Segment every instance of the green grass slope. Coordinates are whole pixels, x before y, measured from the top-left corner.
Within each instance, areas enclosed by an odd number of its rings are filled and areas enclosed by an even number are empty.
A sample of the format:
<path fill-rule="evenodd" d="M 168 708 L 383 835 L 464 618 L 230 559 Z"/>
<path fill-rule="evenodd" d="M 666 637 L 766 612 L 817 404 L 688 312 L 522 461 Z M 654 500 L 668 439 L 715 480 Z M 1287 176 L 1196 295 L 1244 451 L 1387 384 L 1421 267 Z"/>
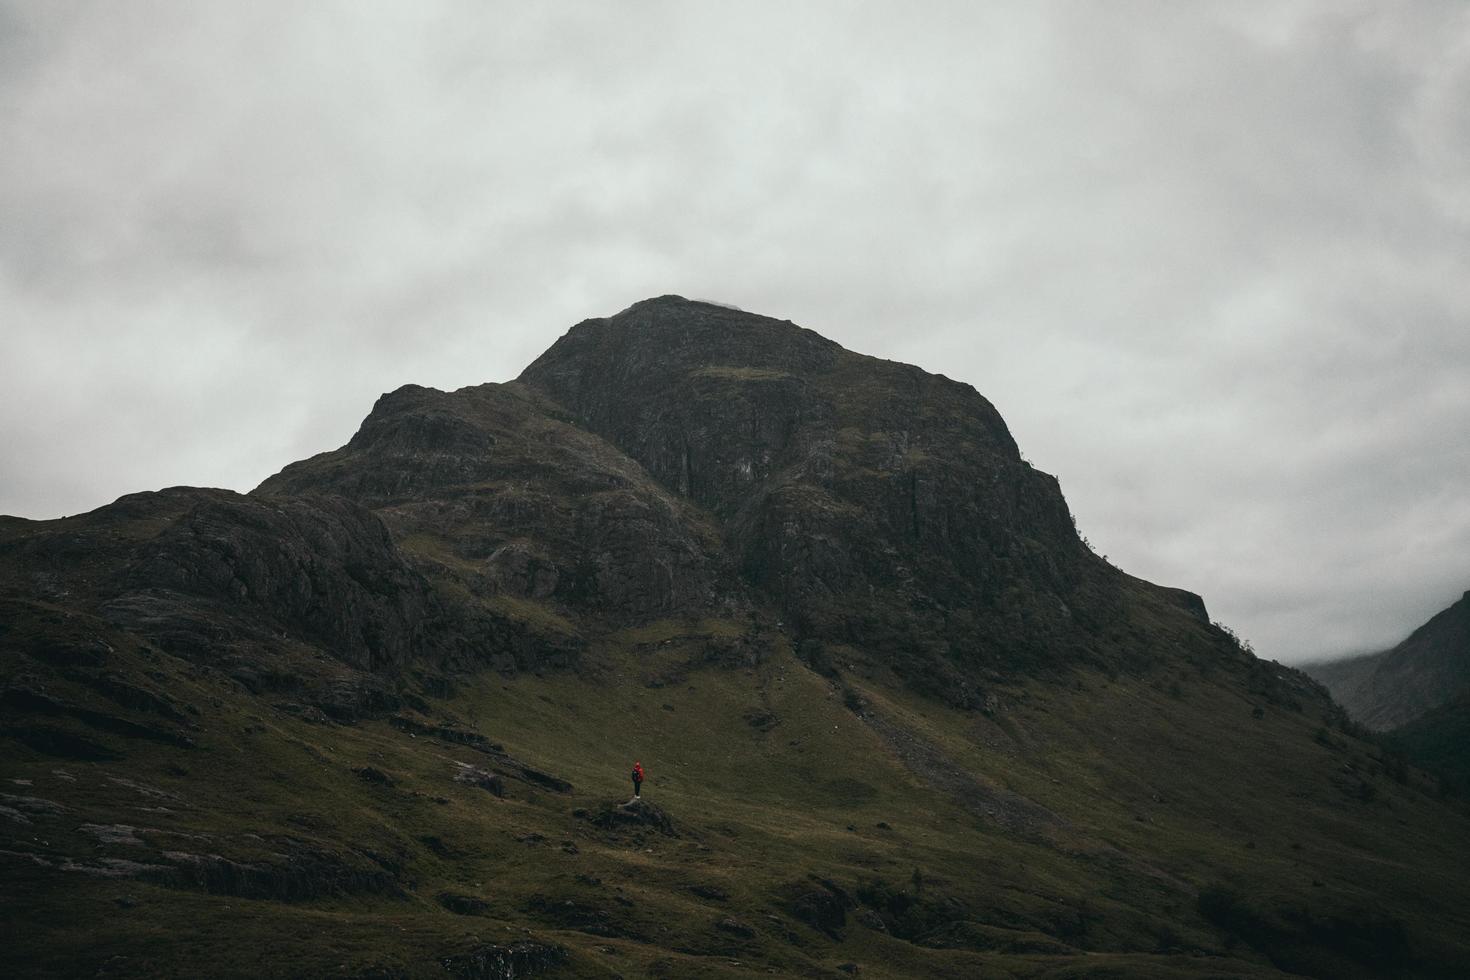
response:
<path fill-rule="evenodd" d="M 670 977 L 1076 977 L 1457 976 L 1470 961 L 1470 906 L 1463 847 L 1470 824 L 1419 772 L 1386 769 L 1376 749 L 1343 733 L 1255 661 L 1224 658 L 1134 674 L 1089 673 L 998 687 L 985 711 L 963 712 L 913 694 L 857 651 L 820 675 L 796 658 L 781 636 L 733 661 L 722 639 L 737 623 L 662 621 L 595 640 L 577 672 L 424 678 L 399 713 L 347 725 L 249 691 L 220 672 L 164 653 L 87 617 L 42 604 L 7 603 L 0 646 L 5 687 L 0 764 L 0 964 L 7 976 Z M 634 757 L 649 770 L 645 809 L 624 809 Z"/>

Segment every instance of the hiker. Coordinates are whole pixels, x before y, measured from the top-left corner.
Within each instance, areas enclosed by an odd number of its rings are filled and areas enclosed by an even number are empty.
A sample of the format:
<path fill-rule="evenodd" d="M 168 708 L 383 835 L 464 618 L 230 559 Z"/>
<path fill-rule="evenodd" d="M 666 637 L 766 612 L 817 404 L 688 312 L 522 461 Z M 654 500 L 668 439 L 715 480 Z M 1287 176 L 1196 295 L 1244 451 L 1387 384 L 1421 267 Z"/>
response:
<path fill-rule="evenodd" d="M 636 761 L 631 773 L 633 784 L 635 800 L 641 798 L 641 785 L 644 779 L 644 772 L 640 762 Z"/>

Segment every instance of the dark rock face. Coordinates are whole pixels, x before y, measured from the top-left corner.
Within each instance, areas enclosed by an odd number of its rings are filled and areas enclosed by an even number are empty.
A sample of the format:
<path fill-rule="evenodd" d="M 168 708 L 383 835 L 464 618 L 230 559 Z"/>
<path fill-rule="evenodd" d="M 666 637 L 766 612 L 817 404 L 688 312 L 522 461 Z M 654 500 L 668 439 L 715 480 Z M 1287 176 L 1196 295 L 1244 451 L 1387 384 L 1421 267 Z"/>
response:
<path fill-rule="evenodd" d="M 435 895 L 435 900 L 442 906 L 455 914 L 467 916 L 479 915 L 487 911 L 490 907 L 489 903 L 476 897 L 453 892 L 443 891 Z"/>
<path fill-rule="evenodd" d="M 1025 463 L 996 409 L 969 386 L 909 366 L 862 356 L 788 323 L 669 296 L 637 304 L 611 319 L 584 321 L 526 370 L 519 381 L 556 399 L 579 424 L 601 435 L 642 464 L 660 483 L 713 513 L 744 576 L 784 610 L 802 637 L 822 643 L 860 644 L 912 665 L 912 674 L 939 678 L 936 687 L 955 690 L 944 665 L 977 667 L 1051 662 L 1085 655 L 1094 628 L 1119 618 L 1116 593 L 1123 578 L 1081 544 L 1056 480 Z M 1199 615 L 1198 597 L 1157 590 L 1161 599 Z"/>
<path fill-rule="evenodd" d="M 0 727 L 0 737 L 11 738 L 42 754 L 62 759 L 71 759 L 83 761 L 111 761 L 121 757 L 118 752 L 87 737 L 43 724 L 28 723 Z"/>
<path fill-rule="evenodd" d="M 99 846 L 119 846 L 135 850 L 143 861 L 102 856 L 85 861 L 45 850 L 24 855 L 29 862 L 64 873 L 115 879 L 138 879 L 168 888 L 255 899 L 295 902 L 333 896 L 362 895 L 402 895 L 397 879 L 388 871 L 366 862 L 362 854 L 346 854 L 299 840 L 283 839 L 257 842 L 272 849 L 267 859 L 241 860 L 216 854 L 177 850 L 152 850 L 138 834 L 152 839 L 159 831 L 122 825 L 83 825 L 80 829 L 97 840 Z"/>
<path fill-rule="evenodd" d="M 388 787 L 395 785 L 396 780 L 377 768 L 369 766 L 364 766 L 353 769 L 354 774 L 367 783 Z"/>
<path fill-rule="evenodd" d="M 211 661 L 234 644 L 296 641 L 318 647 L 346 665 L 366 671 L 399 668 L 415 654 L 431 653 L 439 603 L 426 581 L 403 561 L 381 521 L 368 510 L 339 499 L 261 501 L 224 491 L 178 488 L 132 495 L 85 515 L 56 521 L 25 523 L 0 535 L 0 585 L 19 594 L 44 591 L 193 660 Z"/>
<path fill-rule="evenodd" d="M 818 335 L 787 323 L 670 297 L 639 303 L 610 320 L 587 320 L 575 327 L 523 373 L 520 380 L 550 394 L 568 409 L 578 423 L 603 436 L 643 464 L 660 483 L 690 497 L 724 519 L 739 510 L 751 489 L 803 457 L 817 470 L 828 464 L 832 407 L 811 382 L 831 371 L 846 351 Z M 695 404 L 682 411 L 678 404 L 692 398 Z"/>
<path fill-rule="evenodd" d="M 621 622 L 739 608 L 743 591 L 726 563 L 716 529 L 696 509 L 658 485 L 639 465 L 598 437 L 570 424 L 560 407 L 520 385 L 485 385 L 449 393 L 409 386 L 382 397 L 347 447 L 287 467 L 255 490 L 257 496 L 273 499 L 303 494 L 339 494 L 374 509 L 386 521 L 416 566 L 474 612 L 466 620 L 474 646 L 505 646 L 508 633 L 524 636 L 520 649 L 510 649 L 506 666 L 524 666 L 550 646 L 577 647 L 582 617 Z"/>
<path fill-rule="evenodd" d="M 496 773 L 489 773 L 466 763 L 454 762 L 456 781 L 477 785 L 500 797 L 505 792 L 502 776 L 518 780 L 536 787 L 562 793 L 570 792 L 573 784 L 557 776 L 537 769 L 508 754 L 502 745 L 492 742 L 481 733 L 452 726 L 424 724 L 402 715 L 389 718 L 389 723 L 395 728 L 416 737 L 427 737 L 470 749 L 487 757 L 487 763 L 495 769 Z"/>
<path fill-rule="evenodd" d="M 0 530 L 0 612 L 9 628 L 4 651 L 21 657 L 3 692 L 16 736 L 41 752 L 72 758 L 108 758 L 116 752 L 39 718 L 79 722 L 97 731 L 186 747 L 193 743 L 196 707 L 176 702 L 152 678 L 120 674 L 112 667 L 118 645 L 162 652 L 194 663 L 199 671 L 219 672 L 255 695 L 284 698 L 301 716 L 348 723 L 399 708 L 403 669 L 410 663 L 483 662 L 489 654 L 466 647 L 459 615 L 403 557 L 380 518 L 343 498 L 258 500 L 225 491 L 179 488 L 133 495 L 84 515 L 47 522 L 7 521 Z"/>
<path fill-rule="evenodd" d="M 56 717 L 73 717 L 96 729 L 132 738 L 140 738 L 184 748 L 194 747 L 193 739 L 183 732 L 173 728 L 145 724 L 70 702 L 47 691 L 44 682 L 33 676 L 19 675 L 12 678 L 0 696 L 0 705 L 13 715 L 25 713 Z"/>
<path fill-rule="evenodd" d="M 379 868 L 357 866 L 344 860 L 340 854 L 292 843 L 287 854 L 280 855 L 279 863 L 245 863 L 214 855 L 171 851 L 163 853 L 171 866 L 168 870 L 142 876 L 173 887 L 192 888 L 216 894 L 287 901 L 298 901 L 333 895 L 369 894 L 397 894 L 401 891 L 393 875 Z"/>
<path fill-rule="evenodd" d="M 504 780 L 497 774 L 488 772 L 479 768 L 456 762 L 453 777 L 456 782 L 477 786 L 497 797 L 503 797 L 505 793 Z"/>

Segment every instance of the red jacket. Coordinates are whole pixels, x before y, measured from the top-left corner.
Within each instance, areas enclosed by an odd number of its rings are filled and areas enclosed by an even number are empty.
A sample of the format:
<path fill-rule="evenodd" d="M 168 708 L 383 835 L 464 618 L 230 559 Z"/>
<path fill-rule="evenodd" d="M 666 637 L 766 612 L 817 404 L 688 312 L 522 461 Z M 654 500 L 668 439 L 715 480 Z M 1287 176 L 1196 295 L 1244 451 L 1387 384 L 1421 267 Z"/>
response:
<path fill-rule="evenodd" d="M 632 777 L 635 782 L 641 783 L 644 779 L 644 772 L 640 764 L 636 764 L 632 772 Z"/>

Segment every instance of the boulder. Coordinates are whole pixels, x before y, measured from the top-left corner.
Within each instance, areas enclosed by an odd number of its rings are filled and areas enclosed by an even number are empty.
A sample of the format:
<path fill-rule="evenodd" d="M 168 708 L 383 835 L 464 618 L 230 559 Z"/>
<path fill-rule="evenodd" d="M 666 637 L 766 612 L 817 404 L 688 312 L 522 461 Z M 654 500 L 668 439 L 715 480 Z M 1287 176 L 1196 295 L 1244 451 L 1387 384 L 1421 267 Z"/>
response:
<path fill-rule="evenodd" d="M 504 781 L 500 775 L 463 763 L 455 762 L 454 782 L 480 787 L 498 798 L 505 795 Z"/>
<path fill-rule="evenodd" d="M 645 799 L 638 799 L 619 804 L 605 803 L 591 815 L 590 822 L 603 829 L 615 831 L 638 830 L 652 830 L 669 837 L 678 837 L 671 820 L 661 808 Z"/>
<path fill-rule="evenodd" d="M 567 953 L 564 947 L 532 941 L 523 941 L 506 944 L 485 944 L 464 952 L 441 957 L 440 963 L 446 972 L 460 980 L 509 980 L 548 973 L 566 961 Z"/>

